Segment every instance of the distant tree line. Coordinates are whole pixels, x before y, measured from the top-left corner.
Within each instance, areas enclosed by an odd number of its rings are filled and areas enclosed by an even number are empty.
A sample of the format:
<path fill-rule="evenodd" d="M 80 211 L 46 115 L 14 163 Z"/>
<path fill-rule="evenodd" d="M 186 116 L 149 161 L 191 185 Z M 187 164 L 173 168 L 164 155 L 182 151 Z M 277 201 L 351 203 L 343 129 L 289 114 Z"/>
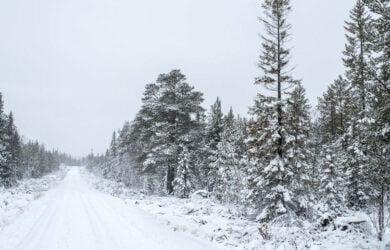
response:
<path fill-rule="evenodd" d="M 6 115 L 4 111 L 4 102 L 1 92 L 0 94 L 0 186 L 9 187 L 16 184 L 17 180 L 24 178 L 38 178 L 59 168 L 60 164 L 75 164 L 76 162 L 71 156 L 61 153 L 56 150 L 46 150 L 44 146 L 35 141 L 23 142 L 15 124 L 12 112 Z"/>
<path fill-rule="evenodd" d="M 388 207 L 390 180 L 389 152 L 390 148 L 390 1 L 376 0 L 357 1 L 346 24 L 346 42 L 343 59 L 346 71 L 330 85 L 318 102 L 316 118 L 310 115 L 310 107 L 302 84 L 292 76 L 292 69 L 289 65 L 290 51 L 287 46 L 291 33 L 288 18 L 291 8 L 289 0 L 264 0 L 262 5 L 264 13 L 260 21 L 266 26 L 262 38 L 259 66 L 261 74 L 255 82 L 267 90 L 256 96 L 248 119 L 236 116 L 231 108 L 228 114 L 222 114 L 221 102 L 218 98 L 207 113 L 202 107 L 203 94 L 187 83 L 186 78 L 178 69 L 160 75 L 155 83 L 146 85 L 141 108 L 132 122 L 126 122 L 122 129 L 113 133 L 111 144 L 105 155 L 88 156 L 89 169 L 107 178 L 156 194 L 168 194 L 186 198 L 195 190 L 204 189 L 212 196 L 224 203 L 243 205 L 257 212 L 257 220 L 263 222 L 309 220 L 328 213 L 331 220 L 351 210 L 359 210 L 377 214 L 378 238 L 382 239 L 385 226 L 385 212 Z"/>

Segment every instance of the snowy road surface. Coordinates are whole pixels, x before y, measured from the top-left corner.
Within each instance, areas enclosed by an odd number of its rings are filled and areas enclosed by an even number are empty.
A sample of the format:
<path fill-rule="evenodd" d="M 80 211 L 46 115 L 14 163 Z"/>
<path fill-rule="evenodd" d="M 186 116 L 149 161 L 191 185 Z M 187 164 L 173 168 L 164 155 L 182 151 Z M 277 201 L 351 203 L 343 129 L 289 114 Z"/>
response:
<path fill-rule="evenodd" d="M 122 200 L 100 192 L 89 186 L 80 174 L 80 169 L 75 167 L 70 170 L 65 178 L 58 186 L 47 192 L 38 200 L 32 203 L 30 207 L 12 223 L 0 231 L 0 250 L 12 249 L 29 250 L 48 250 L 67 249 L 78 250 L 97 249 L 108 250 L 113 249 L 118 250 L 123 249 L 146 250 L 190 250 L 215 249 L 217 248 L 190 236 L 178 232 L 174 232 L 168 227 L 158 222 L 150 215 L 141 210 L 134 205 L 125 204 Z"/>

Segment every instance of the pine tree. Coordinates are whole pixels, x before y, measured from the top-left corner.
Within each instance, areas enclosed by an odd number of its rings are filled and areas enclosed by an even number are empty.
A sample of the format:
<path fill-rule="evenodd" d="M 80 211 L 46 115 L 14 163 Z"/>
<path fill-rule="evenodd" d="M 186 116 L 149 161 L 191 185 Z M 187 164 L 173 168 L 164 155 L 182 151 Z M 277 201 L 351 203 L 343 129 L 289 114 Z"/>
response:
<path fill-rule="evenodd" d="M 148 169 L 149 172 L 155 172 L 154 176 L 159 179 L 164 181 L 166 193 L 173 194 L 174 190 L 173 182 L 175 178 L 180 150 L 180 145 L 185 145 L 191 153 L 194 148 L 200 139 L 199 134 L 203 129 L 204 109 L 200 106 L 203 101 L 202 92 L 194 91 L 194 87 L 190 86 L 186 81 L 186 77 L 178 70 L 173 70 L 168 74 L 161 74 L 158 78 L 154 88 L 156 91 L 154 96 L 149 100 L 148 107 L 148 120 L 153 122 L 149 128 L 142 128 L 141 131 L 148 130 L 143 133 L 151 133 L 144 161 L 144 169 Z"/>
<path fill-rule="evenodd" d="M 162 190 L 158 187 L 159 183 L 159 178 L 157 175 L 157 168 L 155 167 L 154 154 L 152 150 L 155 145 L 155 143 L 152 138 L 157 131 L 154 126 L 157 121 L 158 111 L 155 107 L 158 105 L 160 93 L 159 94 L 160 88 L 156 83 L 146 84 L 142 100 L 142 106 L 131 125 L 131 131 L 129 137 L 130 146 L 129 147 L 132 157 L 131 163 L 134 169 L 140 173 L 143 173 L 144 181 L 144 189 L 151 193 L 155 192 L 157 190 Z"/>

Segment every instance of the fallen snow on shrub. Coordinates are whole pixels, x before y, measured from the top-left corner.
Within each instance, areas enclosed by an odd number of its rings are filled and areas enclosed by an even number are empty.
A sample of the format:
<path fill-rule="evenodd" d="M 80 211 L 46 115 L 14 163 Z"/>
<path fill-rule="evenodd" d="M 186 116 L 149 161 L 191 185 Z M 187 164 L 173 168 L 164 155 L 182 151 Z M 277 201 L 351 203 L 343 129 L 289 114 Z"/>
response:
<path fill-rule="evenodd" d="M 303 221 L 294 221 L 288 226 L 282 221 L 278 221 L 271 225 L 262 225 L 256 222 L 252 221 L 241 215 L 240 210 L 235 206 L 221 205 L 210 198 L 207 191 L 201 190 L 192 194 L 189 199 L 181 199 L 169 196 L 163 197 L 146 195 L 139 191 L 127 188 L 123 184 L 97 177 L 86 172 L 84 174 L 91 184 L 100 190 L 123 199 L 126 204 L 133 204 L 155 216 L 157 221 L 164 223 L 176 231 L 181 231 L 214 243 L 226 249 L 296 249 L 309 249 L 318 250 L 327 249 L 338 250 L 373 249 L 386 249 L 385 245 L 390 243 L 390 228 L 383 242 L 377 241 L 372 224 L 368 216 L 362 213 L 355 213 L 345 217 L 340 217 L 323 227 L 321 217 L 316 224 Z"/>

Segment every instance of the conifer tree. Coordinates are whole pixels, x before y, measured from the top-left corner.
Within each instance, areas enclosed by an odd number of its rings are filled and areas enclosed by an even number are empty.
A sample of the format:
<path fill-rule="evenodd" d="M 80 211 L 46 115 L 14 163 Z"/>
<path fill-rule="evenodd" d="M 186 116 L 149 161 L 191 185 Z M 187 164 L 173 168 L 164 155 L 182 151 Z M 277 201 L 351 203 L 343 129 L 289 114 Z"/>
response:
<path fill-rule="evenodd" d="M 178 164 L 176 176 L 173 183 L 175 195 L 181 198 L 187 198 L 194 187 L 193 183 L 195 180 L 193 172 L 193 168 L 190 154 L 186 146 L 181 146 L 183 147 Z"/>
<path fill-rule="evenodd" d="M 319 160 L 315 163 L 319 166 L 319 175 L 318 198 L 323 206 L 320 210 L 324 213 L 328 213 L 333 217 L 339 215 L 345 210 L 344 199 L 345 191 L 344 187 L 346 183 L 345 174 L 344 175 L 345 168 L 346 156 L 345 152 L 347 147 L 346 142 L 342 141 L 347 131 L 353 117 L 352 107 L 353 105 L 350 92 L 351 84 L 340 75 L 328 88 L 321 98 L 318 99 L 318 104 L 317 108 L 319 112 L 319 119 L 320 145 L 318 155 Z"/>
<path fill-rule="evenodd" d="M 214 187 L 215 183 L 218 173 L 218 169 L 214 168 L 212 164 L 217 160 L 218 143 L 221 141 L 221 135 L 223 131 L 224 122 L 220 99 L 217 96 L 217 98 L 213 105 L 211 105 L 207 121 L 206 128 L 204 147 L 201 153 L 203 159 L 202 166 L 203 169 L 202 174 L 202 182 L 205 183 L 201 186 L 205 186 L 209 192 L 213 192 Z"/>
<path fill-rule="evenodd" d="M 144 189 L 151 193 L 155 192 L 158 187 L 158 180 L 157 171 L 153 158 L 154 154 L 151 149 L 155 146 L 155 142 L 152 140 L 153 134 L 157 132 L 154 127 L 158 114 L 156 108 L 155 108 L 158 104 L 160 93 L 159 94 L 160 88 L 156 83 L 146 84 L 142 100 L 142 106 L 131 125 L 131 129 L 129 139 L 131 142 L 129 149 L 131 153 L 131 163 L 135 170 L 143 174 L 144 179 L 143 182 Z"/>
<path fill-rule="evenodd" d="M 267 34 L 262 36 L 262 53 L 260 57 L 259 66 L 263 74 L 255 83 L 260 84 L 269 90 L 277 92 L 275 97 L 268 97 L 259 94 L 255 101 L 255 105 L 249 110 L 253 118 L 249 125 L 249 137 L 248 142 L 249 154 L 252 159 L 247 171 L 249 184 L 249 193 L 248 198 L 252 205 L 262 210 L 258 217 L 259 221 L 269 221 L 282 215 L 293 216 L 300 212 L 301 207 L 297 206 L 298 201 L 291 186 L 294 182 L 296 171 L 288 160 L 286 139 L 287 135 L 286 126 L 287 119 L 286 114 L 286 101 L 284 96 L 289 88 L 299 83 L 290 75 L 291 69 L 289 65 L 290 51 L 286 46 L 289 36 L 290 26 L 287 21 L 287 17 L 291 9 L 289 0 L 266 0 L 263 2 L 264 16 L 263 21 Z"/>
<path fill-rule="evenodd" d="M 115 130 L 112 135 L 112 137 L 108 153 L 107 165 L 107 169 L 104 170 L 105 176 L 106 177 L 116 179 L 118 178 L 119 159 L 118 152 L 117 134 Z"/>
<path fill-rule="evenodd" d="M 224 117 L 223 121 L 224 129 L 222 130 L 228 130 L 232 132 L 236 129 L 235 126 L 238 125 L 236 122 L 233 111 L 232 107 L 230 107 L 228 114 Z"/>
<path fill-rule="evenodd" d="M 268 97 L 258 94 L 254 105 L 249 111 L 254 118 L 248 122 L 248 148 L 249 162 L 246 170 L 248 182 L 248 193 L 247 198 L 249 203 L 256 209 L 262 210 L 261 214 L 257 218 L 262 221 L 269 221 L 277 217 L 288 213 L 293 206 L 289 189 L 293 174 L 290 170 L 285 168 L 286 163 L 284 158 L 278 156 L 279 139 L 278 135 L 279 129 L 278 124 L 277 99 L 273 97 Z"/>
<path fill-rule="evenodd" d="M 10 136 L 9 132 L 7 128 L 9 125 L 9 120 L 7 116 L 5 115 L 4 110 L 4 103 L 2 98 L 2 94 L 0 92 L 0 185 L 8 187 L 12 184 L 12 179 L 13 175 L 11 167 L 11 161 L 10 140 Z"/>
<path fill-rule="evenodd" d="M 372 36 L 371 16 L 369 16 L 364 5 L 361 0 L 358 0 L 355 6 L 350 13 L 350 21 L 346 21 L 346 28 L 347 33 L 346 37 L 347 41 L 345 48 L 343 61 L 346 68 L 346 74 L 347 80 L 351 83 L 352 87 L 351 91 L 355 92 L 355 101 L 357 105 L 356 109 L 360 116 L 367 109 L 367 90 L 370 79 L 369 78 L 369 68 L 368 61 L 372 52 L 372 42 L 371 44 Z"/>
<path fill-rule="evenodd" d="M 347 179 L 347 194 L 349 206 L 355 208 L 363 207 L 367 205 L 367 193 L 364 189 L 364 166 L 368 160 L 367 156 L 366 143 L 364 135 L 368 130 L 366 121 L 368 108 L 368 88 L 371 81 L 370 76 L 369 60 L 372 53 L 372 32 L 371 17 L 367 12 L 365 6 L 361 0 L 358 0 L 350 15 L 350 21 L 346 22 L 347 42 L 343 60 L 346 68 L 346 76 L 351 86 L 349 90 L 351 97 L 350 111 L 352 118 L 348 128 L 344 136 L 344 143 L 346 146 L 346 158 L 344 164 L 346 169 Z"/>
<path fill-rule="evenodd" d="M 321 98 L 318 98 L 318 104 L 317 108 L 319 112 L 319 126 L 321 137 L 321 144 L 329 143 L 333 143 L 337 140 L 341 138 L 346 132 L 351 120 L 350 108 L 351 104 L 351 100 L 349 90 L 350 86 L 348 82 L 340 76 L 335 80 L 333 84 L 331 84 Z"/>
<path fill-rule="evenodd" d="M 320 201 L 320 204 L 324 205 L 321 209 L 323 213 L 328 213 L 334 218 L 342 214 L 345 209 L 343 195 L 344 190 L 342 188 L 343 179 L 341 174 L 342 169 L 339 164 L 340 162 L 337 158 L 339 157 L 332 145 L 325 145 L 322 149 L 320 155 L 322 159 L 320 163 L 320 167 L 321 171 L 318 197 Z"/>
<path fill-rule="evenodd" d="M 371 203 L 376 207 L 378 222 L 377 220 L 378 239 L 382 240 L 386 230 L 385 216 L 386 202 L 389 198 L 390 184 L 390 102 L 390 2 L 379 0 L 363 0 L 366 5 L 375 16 L 373 20 L 373 32 L 374 34 L 372 43 L 375 54 L 371 59 L 371 76 L 373 80 L 369 90 L 372 96 L 370 104 L 371 108 L 367 119 L 361 122 L 368 124 L 367 134 L 365 133 L 366 150 L 368 159 L 363 175 L 368 177 L 369 188 L 368 192 Z"/>
<path fill-rule="evenodd" d="M 189 151 L 192 152 L 194 146 L 200 141 L 199 134 L 203 130 L 204 109 L 200 106 L 203 101 L 202 92 L 194 91 L 194 87 L 190 86 L 186 81 L 186 77 L 178 70 L 173 70 L 167 74 L 161 74 L 158 78 L 156 84 L 156 93 L 153 98 L 150 107 L 150 118 L 152 118 L 153 123 L 146 133 L 152 133 L 149 142 L 149 148 L 143 164 L 148 168 L 156 172 L 158 178 L 164 181 L 165 190 L 169 194 L 173 194 L 174 190 L 173 182 L 175 178 L 180 150 L 179 145 L 187 145 Z"/>
<path fill-rule="evenodd" d="M 300 212 L 304 213 L 308 207 L 309 201 L 308 195 L 309 195 L 308 191 L 311 183 L 309 172 L 313 157 L 313 153 L 311 149 L 312 127 L 310 119 L 310 107 L 307 99 L 305 95 L 305 90 L 301 84 L 297 84 L 293 90 L 289 95 L 286 105 L 286 146 L 286 155 L 288 166 L 294 174 L 290 188 L 290 190 L 294 192 L 296 204 L 295 212 L 299 214 Z"/>
<path fill-rule="evenodd" d="M 8 121 L 7 125 L 6 130 L 8 141 L 10 156 L 10 160 L 9 162 L 10 168 L 12 172 L 13 179 L 19 178 L 19 180 L 22 176 L 22 173 L 20 168 L 21 166 L 21 144 L 20 137 L 18 133 L 17 129 L 14 123 L 14 118 L 12 112 L 8 115 Z"/>
<path fill-rule="evenodd" d="M 287 16 L 291 10 L 290 1 L 288 0 L 264 0 L 263 6 L 265 18 L 261 19 L 265 26 L 266 31 L 266 35 L 262 35 L 263 42 L 262 45 L 262 53 L 260 56 L 259 67 L 263 73 L 262 77 L 257 78 L 256 83 L 261 85 L 268 89 L 277 93 L 277 110 L 278 142 L 277 153 L 280 158 L 283 158 L 283 145 L 284 141 L 283 122 L 283 94 L 285 90 L 298 83 L 298 81 L 293 79 L 290 73 L 291 69 L 289 67 L 290 50 L 286 46 L 290 34 L 289 33 L 291 26 L 287 21 Z"/>
<path fill-rule="evenodd" d="M 213 192 L 217 199 L 218 199 L 224 203 L 231 204 L 238 204 L 241 199 L 241 193 L 243 180 L 242 179 L 242 175 L 239 169 L 240 164 L 238 156 L 236 151 L 235 144 L 235 136 L 232 130 L 227 127 L 229 123 L 225 123 L 225 128 L 221 136 L 221 140 L 217 146 L 217 158 L 215 162 L 211 163 L 213 169 L 217 169 L 217 175 Z"/>

